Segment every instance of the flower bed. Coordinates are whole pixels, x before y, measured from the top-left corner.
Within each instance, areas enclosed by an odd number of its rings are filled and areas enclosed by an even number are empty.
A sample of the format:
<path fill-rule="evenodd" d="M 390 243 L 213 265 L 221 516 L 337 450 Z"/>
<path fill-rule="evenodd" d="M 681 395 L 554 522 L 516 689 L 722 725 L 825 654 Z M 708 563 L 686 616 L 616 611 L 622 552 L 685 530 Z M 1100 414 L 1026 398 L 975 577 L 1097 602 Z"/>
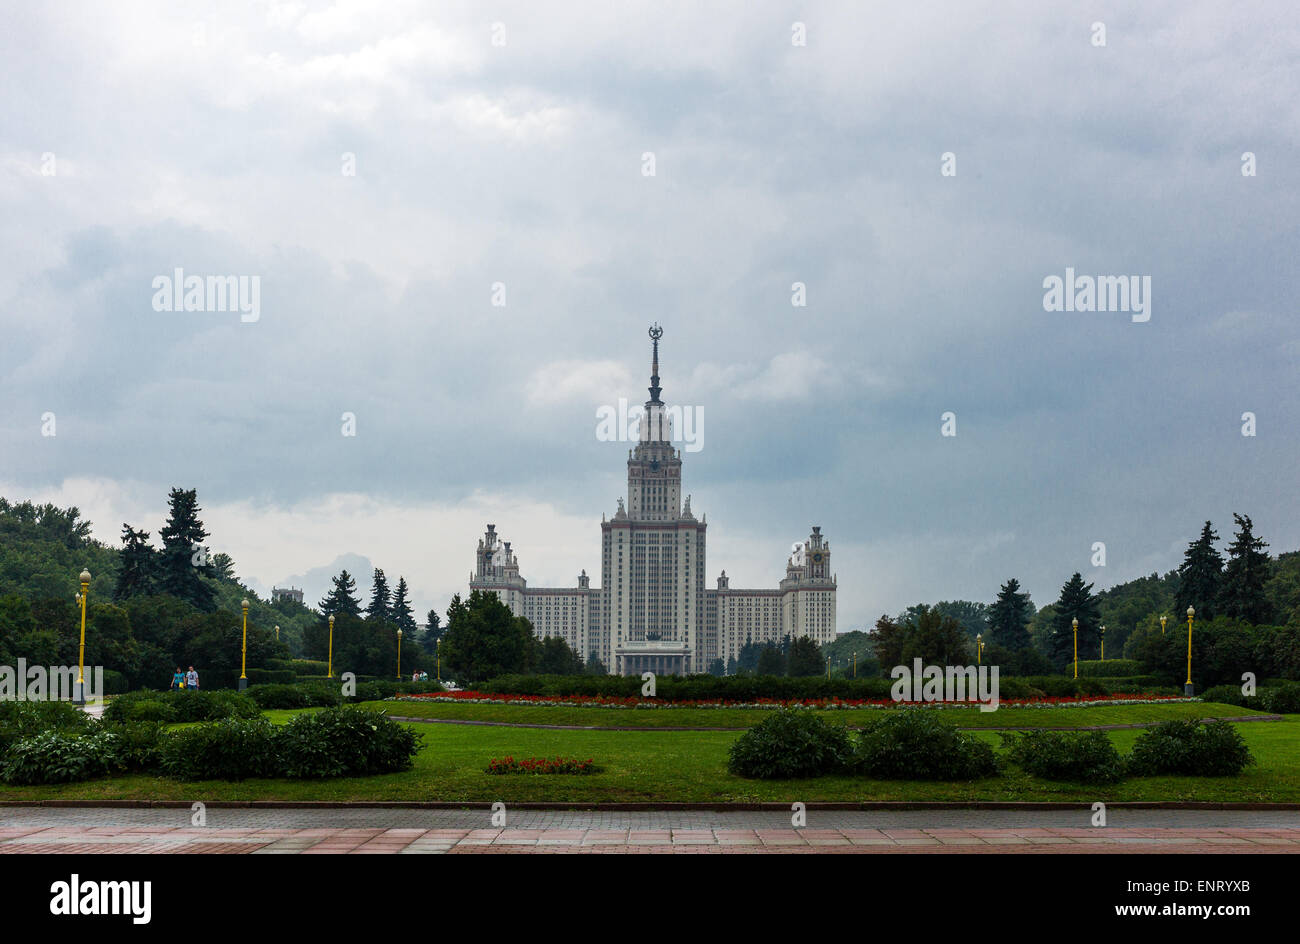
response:
<path fill-rule="evenodd" d="M 583 775 L 597 773 L 602 769 L 595 765 L 592 759 L 582 761 L 572 758 L 529 758 L 517 760 L 510 756 L 503 758 L 493 758 L 484 772 L 491 774 L 568 774 Z"/>
<path fill-rule="evenodd" d="M 860 709 L 884 709 L 900 707 L 968 708 L 979 704 L 972 701 L 934 702 L 900 702 L 889 699 L 849 699 L 833 698 L 790 700 L 764 698 L 747 701 L 672 701 L 654 698 L 576 695 L 563 697 L 486 693 L 471 691 L 397 695 L 392 700 L 404 701 L 554 707 L 590 707 L 632 709 L 708 708 L 775 709 L 791 707 L 803 707 L 827 710 Z M 1027 699 L 1001 699 L 1000 707 L 1044 708 L 1063 707 L 1114 706 L 1201 700 L 1177 695 L 1139 694 L 1116 694 L 1073 697 L 1051 696 Z"/>

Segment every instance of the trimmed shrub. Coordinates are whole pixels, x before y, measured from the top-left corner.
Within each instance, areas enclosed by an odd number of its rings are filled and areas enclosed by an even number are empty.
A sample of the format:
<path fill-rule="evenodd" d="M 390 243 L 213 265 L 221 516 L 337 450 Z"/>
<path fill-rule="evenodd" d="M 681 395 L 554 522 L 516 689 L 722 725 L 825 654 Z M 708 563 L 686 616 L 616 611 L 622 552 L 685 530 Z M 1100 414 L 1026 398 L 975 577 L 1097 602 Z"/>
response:
<path fill-rule="evenodd" d="M 328 669 L 328 663 L 325 661 L 306 660 L 300 659 L 291 660 L 291 667 L 298 676 L 317 676 L 322 677 L 326 676 Z"/>
<path fill-rule="evenodd" d="M 1224 704 L 1253 709 L 1260 709 L 1258 696 L 1247 696 L 1243 694 L 1239 685 L 1218 685 L 1204 690 L 1200 695 L 1204 702 Z"/>
<path fill-rule="evenodd" d="M 1108 736 L 1102 731 L 1080 732 L 1066 732 L 1045 730 L 1023 732 L 999 732 L 1011 760 L 1031 775 L 1045 779 L 1086 783 L 1112 783 L 1122 779 L 1124 772 L 1123 760 Z"/>
<path fill-rule="evenodd" d="M 107 775 L 117 767 L 119 745 L 115 735 L 105 731 L 78 736 L 52 730 L 19 740 L 9 748 L 0 767 L 0 776 L 7 784 L 32 785 L 74 782 Z"/>
<path fill-rule="evenodd" d="M 336 683 L 323 683 L 317 684 L 261 685 L 250 687 L 246 695 L 262 710 L 275 709 L 296 709 L 314 707 L 331 707 L 341 704 L 343 700 L 340 690 L 340 685 Z"/>
<path fill-rule="evenodd" d="M 183 723 L 216 720 L 232 717 L 255 717 L 259 712 L 258 705 L 237 692 L 198 689 L 192 690 L 138 691 L 115 697 L 108 702 L 103 715 L 105 720 L 114 722 L 138 720 L 151 720 Z M 146 703 L 161 704 L 172 711 L 139 707 Z"/>
<path fill-rule="evenodd" d="M 1265 711 L 1277 714 L 1291 714 L 1300 713 L 1300 683 L 1285 682 L 1275 687 L 1272 686 L 1258 690 L 1258 699 L 1260 707 Z"/>
<path fill-rule="evenodd" d="M 781 709 L 748 730 L 735 741 L 730 750 L 728 767 L 731 773 L 751 779 L 788 779 L 819 776 L 846 771 L 852 759 L 852 743 L 848 730 L 841 724 L 831 722 L 808 710 L 798 709 Z"/>
<path fill-rule="evenodd" d="M 1130 677 L 1142 675 L 1142 663 L 1135 659 L 1111 659 L 1106 661 L 1096 660 L 1079 660 L 1078 669 L 1080 677 L 1099 678 Z"/>
<path fill-rule="evenodd" d="M 0 754 L 19 741 L 49 731 L 73 734 L 86 732 L 90 729 L 91 719 L 85 712 L 69 702 L 61 701 L 0 701 Z"/>
<path fill-rule="evenodd" d="M 232 718 L 171 731 L 162 738 L 158 752 L 160 770 L 172 778 L 191 781 L 208 779 L 241 780 L 251 777 L 272 777 L 279 773 L 275 727 L 268 721 L 261 717 L 252 719 Z"/>
<path fill-rule="evenodd" d="M 282 775 L 295 778 L 318 778 L 342 776 L 360 776 L 405 770 L 411 767 L 423 736 L 395 721 L 382 712 L 350 706 L 343 706 L 295 717 L 276 733 Z"/>
<path fill-rule="evenodd" d="M 170 723 L 176 721 L 177 713 L 174 706 L 162 700 L 152 699 L 142 699 L 134 701 L 122 703 L 118 709 L 110 715 L 107 707 L 104 715 L 105 719 L 114 722 L 153 722 Z"/>
<path fill-rule="evenodd" d="M 1230 723 L 1221 721 L 1202 723 L 1192 720 L 1163 722 L 1139 735 L 1128 758 L 1127 766 L 1130 773 L 1137 776 L 1166 775 L 1225 776 L 1238 774 L 1248 765 L 1256 762 L 1239 732 Z"/>
<path fill-rule="evenodd" d="M 943 721 L 933 709 L 909 708 L 885 713 L 864 727 L 859 734 L 856 756 L 856 768 L 867 776 L 884 779 L 933 780 L 971 780 L 995 775 L 997 771 L 996 757 L 990 745 L 958 730 L 951 722 Z"/>
<path fill-rule="evenodd" d="M 266 668 L 251 668 L 247 670 L 247 675 L 250 685 L 267 685 L 272 684 L 293 685 L 297 680 L 297 674 L 291 669 L 282 670 Z"/>

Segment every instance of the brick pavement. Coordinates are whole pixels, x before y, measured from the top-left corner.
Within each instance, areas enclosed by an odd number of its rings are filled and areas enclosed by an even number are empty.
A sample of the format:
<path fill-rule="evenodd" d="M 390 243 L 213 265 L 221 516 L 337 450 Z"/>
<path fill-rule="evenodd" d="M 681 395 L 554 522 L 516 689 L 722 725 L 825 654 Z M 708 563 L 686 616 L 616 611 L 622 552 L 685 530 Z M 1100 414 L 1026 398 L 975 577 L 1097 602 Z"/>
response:
<path fill-rule="evenodd" d="M 1300 852 L 1300 812 L 1113 810 L 1107 828 L 1089 827 L 1089 811 L 960 811 L 809 812 L 807 828 L 793 829 L 786 814 L 758 812 L 717 812 L 509 811 L 506 828 L 491 827 L 488 809 L 445 810 L 381 809 L 208 809 L 206 826 L 191 826 L 189 809 L 138 809 L 9 807 L 0 810 L 0 853 L 410 854 L 577 853 L 965 853 Z"/>

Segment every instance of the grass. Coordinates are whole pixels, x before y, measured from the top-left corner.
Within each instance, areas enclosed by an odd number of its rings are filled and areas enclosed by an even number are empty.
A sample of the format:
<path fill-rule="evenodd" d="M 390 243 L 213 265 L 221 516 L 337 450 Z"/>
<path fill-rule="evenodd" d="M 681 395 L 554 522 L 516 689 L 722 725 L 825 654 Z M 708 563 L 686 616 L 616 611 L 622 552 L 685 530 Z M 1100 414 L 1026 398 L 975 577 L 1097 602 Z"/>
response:
<path fill-rule="evenodd" d="M 424 701 L 365 702 L 370 707 L 381 707 L 391 715 L 420 718 L 599 727 L 634 727 L 638 728 L 695 727 L 748 728 L 772 714 L 770 709 L 724 708 L 623 708 L 480 704 Z M 942 709 L 942 717 L 962 727 L 1042 727 L 1063 728 L 1100 725 L 1147 723 L 1161 720 L 1218 717 L 1243 717 L 1265 713 L 1228 705 L 1196 702 L 1174 702 L 1165 704 L 1101 705 L 1086 707 L 1034 707 L 1006 706 L 992 712 L 980 712 L 977 707 Z M 826 716 L 852 726 L 860 726 L 886 709 L 859 708 L 826 710 Z"/>
<path fill-rule="evenodd" d="M 425 738 L 412 771 L 365 778 L 317 781 L 252 780 L 236 783 L 213 781 L 188 784 L 144 775 L 121 776 L 74 784 L 34 787 L 0 786 L 0 800 L 58 799 L 91 801 L 112 799 L 338 801 L 353 800 L 487 802 L 555 801 L 578 804 L 599 801 L 645 802 L 828 801 L 1128 801 L 1300 802 L 1300 716 L 1293 715 L 1278 723 L 1251 723 L 1237 726 L 1259 762 L 1240 776 L 1225 778 L 1168 777 L 1131 779 L 1112 786 L 1071 785 L 1038 780 L 1009 765 L 1003 776 L 970 783 L 942 783 L 874 781 L 856 777 L 826 777 L 802 781 L 746 781 L 726 771 L 727 749 L 740 732 L 637 732 L 554 730 L 476 726 L 412 724 Z M 586 776 L 490 776 L 483 771 L 490 759 L 510 755 L 591 758 L 605 770 Z M 1068 709 L 1096 723 L 1133 723 L 1134 711 L 1185 709 L 1190 705 Z M 1124 730 L 1108 733 L 1122 753 L 1129 750 L 1140 731 Z M 1054 711 L 1026 710 L 1027 723 L 1050 720 Z M 1000 749 L 1000 739 L 990 730 L 975 734 Z M 266 712 L 273 721 L 282 722 L 296 712 Z M 1118 720 L 1100 721 L 1100 711 L 1121 712 Z M 404 708 L 410 703 L 387 703 L 388 709 Z"/>

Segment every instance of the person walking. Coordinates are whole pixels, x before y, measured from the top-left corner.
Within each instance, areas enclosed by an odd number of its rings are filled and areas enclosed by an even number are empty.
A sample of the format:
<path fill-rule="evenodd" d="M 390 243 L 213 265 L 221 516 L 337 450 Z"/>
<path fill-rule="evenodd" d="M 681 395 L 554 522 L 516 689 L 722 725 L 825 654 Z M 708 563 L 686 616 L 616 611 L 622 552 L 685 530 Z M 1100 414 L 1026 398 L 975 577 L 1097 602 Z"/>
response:
<path fill-rule="evenodd" d="M 178 665 L 175 669 L 171 683 L 171 689 L 176 690 L 183 689 L 185 686 L 185 675 Z"/>
<path fill-rule="evenodd" d="M 190 689 L 199 689 L 199 679 L 198 674 L 194 667 L 191 664 L 186 675 L 186 686 Z"/>

